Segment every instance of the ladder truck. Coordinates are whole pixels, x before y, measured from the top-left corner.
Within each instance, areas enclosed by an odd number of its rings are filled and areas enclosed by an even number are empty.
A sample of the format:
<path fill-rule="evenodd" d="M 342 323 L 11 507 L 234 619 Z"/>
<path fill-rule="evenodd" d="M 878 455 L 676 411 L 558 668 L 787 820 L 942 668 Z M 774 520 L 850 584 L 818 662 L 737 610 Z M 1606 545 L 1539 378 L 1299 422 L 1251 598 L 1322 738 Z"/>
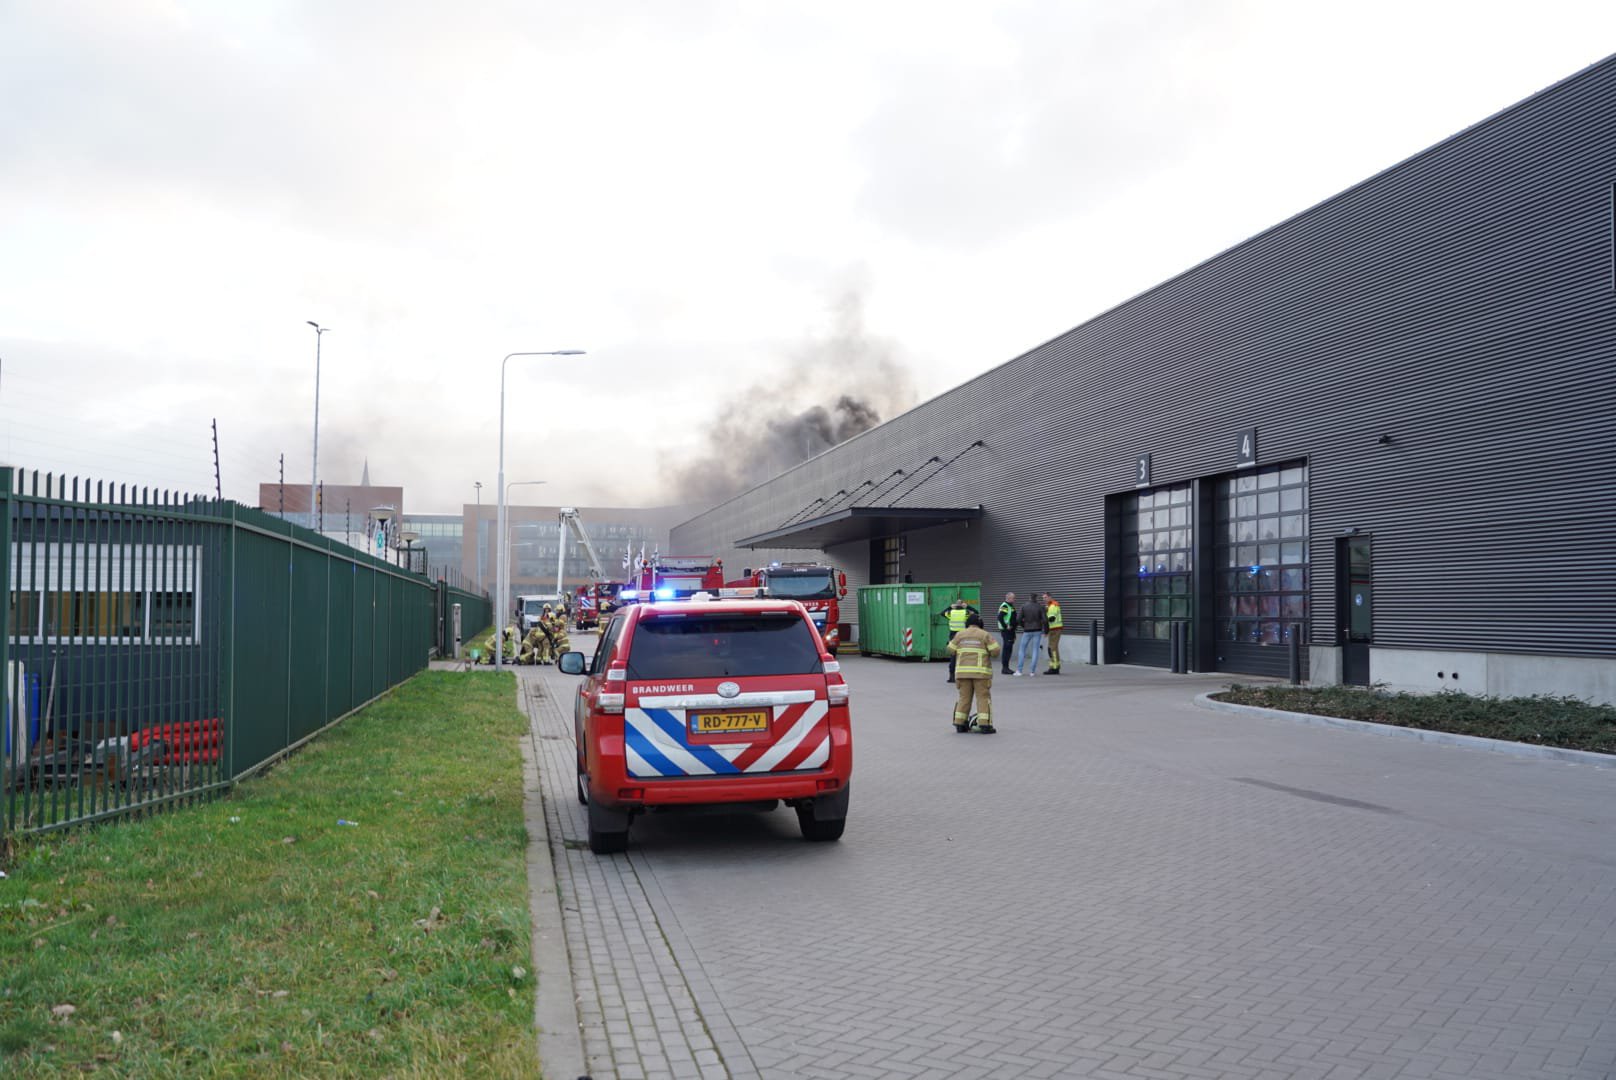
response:
<path fill-rule="evenodd" d="M 562 507 L 557 510 L 560 532 L 558 548 L 557 593 L 563 594 L 563 575 L 569 536 L 581 545 L 590 563 L 590 583 L 578 588 L 573 606 L 574 625 L 579 631 L 597 625 L 601 598 L 614 598 L 619 586 L 606 580 L 608 576 L 603 563 L 585 530 L 578 509 L 571 507 Z"/>

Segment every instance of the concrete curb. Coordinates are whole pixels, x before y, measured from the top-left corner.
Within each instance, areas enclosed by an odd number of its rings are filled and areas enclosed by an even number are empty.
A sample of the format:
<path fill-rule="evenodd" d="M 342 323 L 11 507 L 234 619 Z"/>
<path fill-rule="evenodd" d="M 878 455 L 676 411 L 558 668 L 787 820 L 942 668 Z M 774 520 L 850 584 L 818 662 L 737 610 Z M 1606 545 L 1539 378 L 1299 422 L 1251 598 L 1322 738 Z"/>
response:
<path fill-rule="evenodd" d="M 1200 707 L 1216 711 L 1262 715 L 1270 718 L 1408 740 L 1509 754 L 1515 756 L 1588 766 L 1598 769 L 1616 769 L 1616 755 L 1534 745 L 1474 736 L 1412 728 L 1218 701 L 1210 696 L 1220 690 L 1197 695 L 1194 702 Z"/>
<path fill-rule="evenodd" d="M 517 677 L 518 705 L 530 722 L 527 734 L 521 741 L 524 771 L 524 819 L 528 837 L 526 856 L 531 916 L 531 956 L 536 984 L 534 1016 L 539 1064 L 544 1076 L 565 1077 L 584 1076 L 587 1072 L 576 999 L 541 791 L 536 711 L 528 711 L 525 681 Z"/>

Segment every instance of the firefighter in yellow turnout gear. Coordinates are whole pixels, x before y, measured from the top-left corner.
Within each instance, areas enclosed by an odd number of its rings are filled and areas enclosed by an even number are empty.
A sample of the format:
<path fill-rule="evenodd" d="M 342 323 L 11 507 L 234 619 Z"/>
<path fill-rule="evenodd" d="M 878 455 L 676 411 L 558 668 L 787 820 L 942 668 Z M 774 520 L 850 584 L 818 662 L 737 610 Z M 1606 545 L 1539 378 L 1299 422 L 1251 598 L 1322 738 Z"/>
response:
<path fill-rule="evenodd" d="M 1051 595 L 1046 593 L 1044 599 L 1046 604 L 1047 622 L 1047 638 L 1048 667 L 1045 674 L 1058 676 L 1061 672 L 1060 641 L 1063 627 L 1061 608 L 1057 600 Z"/>
<path fill-rule="evenodd" d="M 991 734 L 997 732 L 992 719 L 991 688 L 993 673 L 993 658 L 1001 653 L 1001 644 L 984 629 L 980 614 L 973 612 L 967 617 L 965 628 L 955 634 L 948 644 L 948 649 L 954 660 L 955 677 L 959 690 L 953 718 L 955 732 L 966 733 L 971 729 L 973 696 L 975 703 L 975 727 L 981 733 Z"/>
<path fill-rule="evenodd" d="M 548 626 L 552 650 L 552 659 L 558 658 L 562 653 L 571 650 L 570 639 L 566 629 L 566 620 L 563 614 L 557 613 Z"/>
<path fill-rule="evenodd" d="M 550 652 L 551 648 L 550 640 L 541 623 L 536 623 L 524 639 L 519 659 L 520 664 L 548 664 L 551 660 Z"/>

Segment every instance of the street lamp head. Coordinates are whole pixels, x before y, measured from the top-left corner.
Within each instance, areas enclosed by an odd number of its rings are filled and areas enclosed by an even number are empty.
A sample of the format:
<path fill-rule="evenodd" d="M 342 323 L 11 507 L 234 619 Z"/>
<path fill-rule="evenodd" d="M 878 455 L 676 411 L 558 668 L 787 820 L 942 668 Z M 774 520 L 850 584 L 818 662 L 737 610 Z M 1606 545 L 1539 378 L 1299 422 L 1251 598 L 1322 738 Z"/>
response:
<path fill-rule="evenodd" d="M 585 354 L 585 350 L 557 350 L 550 355 L 566 356 L 581 355 Z"/>

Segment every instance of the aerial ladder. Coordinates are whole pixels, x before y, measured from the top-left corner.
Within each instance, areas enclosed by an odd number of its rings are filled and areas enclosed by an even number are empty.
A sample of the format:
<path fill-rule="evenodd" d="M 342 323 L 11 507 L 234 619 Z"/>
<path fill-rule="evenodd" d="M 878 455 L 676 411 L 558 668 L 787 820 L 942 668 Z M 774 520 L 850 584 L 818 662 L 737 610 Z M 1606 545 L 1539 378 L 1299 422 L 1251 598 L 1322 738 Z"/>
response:
<path fill-rule="evenodd" d="M 570 507 L 561 507 L 558 511 L 560 535 L 558 546 L 558 560 L 556 594 L 566 595 L 563 585 L 563 576 L 569 532 L 581 545 L 590 563 L 590 576 L 592 581 L 603 581 L 608 577 L 603 564 L 584 528 L 578 510 Z"/>

